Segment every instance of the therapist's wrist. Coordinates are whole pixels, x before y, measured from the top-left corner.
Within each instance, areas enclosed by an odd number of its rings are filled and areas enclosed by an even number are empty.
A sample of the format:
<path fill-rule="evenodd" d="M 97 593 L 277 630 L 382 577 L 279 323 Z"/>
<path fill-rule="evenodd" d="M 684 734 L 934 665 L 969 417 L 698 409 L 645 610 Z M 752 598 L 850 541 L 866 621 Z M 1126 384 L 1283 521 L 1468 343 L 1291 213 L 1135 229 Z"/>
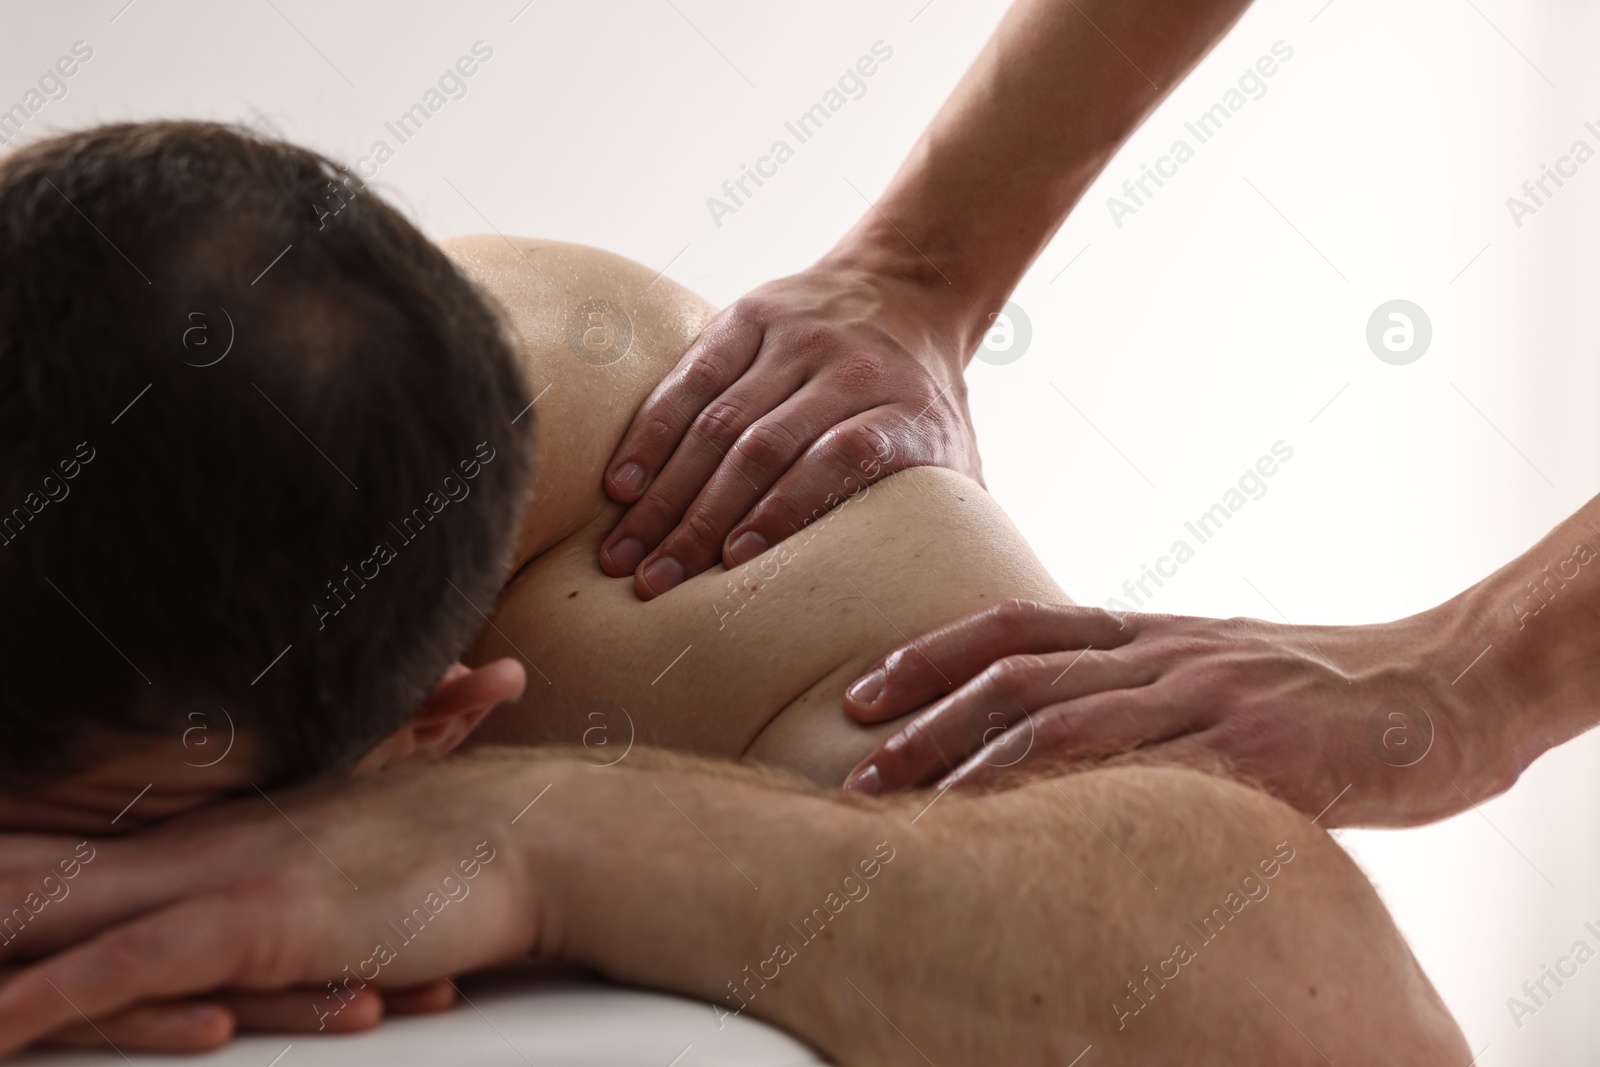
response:
<path fill-rule="evenodd" d="M 974 354 L 1019 277 L 995 269 L 984 270 L 961 243 L 907 219 L 889 218 L 875 210 L 869 211 L 848 234 L 816 264 L 816 268 L 868 279 L 916 321 L 927 337 L 924 351 L 936 353 L 946 368 L 958 377 Z"/>
<path fill-rule="evenodd" d="M 1572 706 L 1557 675 L 1564 655 L 1558 652 L 1559 635 L 1547 634 L 1548 644 L 1520 629 L 1515 611 L 1519 582 L 1511 580 L 1509 567 L 1416 619 L 1432 634 L 1423 671 L 1430 677 L 1438 706 L 1445 709 L 1446 724 L 1459 755 L 1449 785 L 1468 803 L 1479 803 L 1507 791 L 1539 756 L 1587 728 L 1573 723 Z"/>
<path fill-rule="evenodd" d="M 1471 639 L 1460 644 L 1463 657 L 1483 656 L 1457 682 L 1498 734 L 1512 780 L 1544 752 L 1592 728 L 1600 718 L 1600 604 L 1600 537 L 1580 522 L 1569 521 L 1533 549 L 1456 599 L 1456 612 L 1477 621 L 1460 627 Z"/>
<path fill-rule="evenodd" d="M 1483 609 L 1495 591 L 1481 584 L 1434 608 L 1380 627 L 1406 659 L 1425 709 L 1432 718 L 1429 748 L 1439 747 L 1439 765 L 1427 768 L 1436 774 L 1444 767 L 1447 776 L 1434 782 L 1442 808 L 1433 817 L 1459 809 L 1461 803 L 1479 803 L 1507 790 L 1538 752 L 1530 752 L 1523 723 L 1525 708 L 1511 688 L 1501 662 L 1495 660 L 1494 636 Z"/>

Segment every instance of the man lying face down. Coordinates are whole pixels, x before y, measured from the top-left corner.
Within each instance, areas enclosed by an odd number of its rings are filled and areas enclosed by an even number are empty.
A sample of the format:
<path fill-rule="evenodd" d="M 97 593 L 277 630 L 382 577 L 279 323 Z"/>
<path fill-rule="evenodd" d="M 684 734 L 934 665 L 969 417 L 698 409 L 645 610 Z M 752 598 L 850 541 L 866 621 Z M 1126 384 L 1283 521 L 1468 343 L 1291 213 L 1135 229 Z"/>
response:
<path fill-rule="evenodd" d="M 850 722 L 838 707 L 845 681 L 902 638 L 877 610 L 915 630 L 943 623 L 1000 596 L 1065 599 L 990 498 L 955 474 L 922 468 L 725 577 L 708 573 L 645 605 L 594 565 L 605 517 L 599 467 L 637 405 L 712 313 L 704 301 L 637 265 L 591 250 L 521 239 L 453 242 L 463 272 L 372 193 L 351 191 L 331 162 L 301 149 L 215 125 L 174 123 L 98 128 L 37 145 L 0 162 L 0 365 L 9 411 L 0 492 L 0 588 L 10 594 L 7 686 L 0 704 L 12 742 L 0 756 L 0 828 L 122 832 L 226 794 L 448 752 L 495 706 L 521 693 L 526 649 L 552 669 L 489 738 L 516 745 L 586 742 L 596 700 L 633 711 L 640 743 L 783 765 L 831 786 L 881 737 Z M 634 307 L 633 352 L 621 364 L 598 367 L 540 339 L 593 289 Z M 549 436 L 533 464 L 529 378 L 555 390 L 540 407 Z M 659 685 L 663 669 L 692 642 L 697 652 Z M 576 279 L 576 296 L 549 278 Z"/>
<path fill-rule="evenodd" d="M 640 266 L 596 251 L 518 238 L 452 242 L 460 269 L 372 193 L 351 190 L 330 161 L 295 147 L 209 124 L 171 123 L 94 129 L 37 145 L 0 162 L 0 375 L 10 375 L 0 506 L 0 582 L 14 608 L 4 704 L 14 742 L 0 758 L 0 827 L 122 831 L 227 793 L 449 751 L 496 705 L 520 693 L 525 662 L 559 663 L 488 737 L 509 744 L 584 743 L 597 702 L 632 711 L 639 743 L 782 765 L 833 786 L 882 736 L 848 721 L 838 706 L 845 682 L 903 638 L 1001 598 L 1066 599 L 992 500 L 957 474 L 920 468 L 726 576 L 708 573 L 645 605 L 598 569 L 601 465 L 634 411 L 711 315 L 709 304 Z M 598 296 L 631 308 L 635 329 L 627 360 L 598 366 L 545 339 L 569 322 L 570 303 Z M 552 394 L 539 407 L 548 435 L 537 468 L 530 457 L 531 379 Z M 696 652 L 657 684 L 690 643 Z"/>
<path fill-rule="evenodd" d="M 356 196 L 327 221 L 332 164 L 312 152 L 217 125 L 173 123 L 103 127 L 37 144 L 0 160 L 0 595 L 6 602 L 0 687 L 0 826 L 94 832 L 126 829 L 256 782 L 264 787 L 451 749 L 481 715 L 521 690 L 522 667 L 502 661 L 472 671 L 455 663 L 495 598 L 527 482 L 532 447 L 525 385 L 495 313 L 436 248 L 378 197 Z"/>
<path fill-rule="evenodd" d="M 452 263 L 371 193 L 351 190 L 324 158 L 216 125 L 172 123 L 97 129 L 35 146 L 0 163 L 0 253 L 9 267 L 0 300 L 0 373 L 15 376 L 0 518 L 0 579 L 15 605 L 5 708 L 16 739 L 0 766 L 0 827 L 121 831 L 224 795 L 450 751 L 496 705 L 521 693 L 524 662 L 546 664 L 528 698 L 497 716 L 489 741 L 520 745 L 587 743 L 596 704 L 631 711 L 639 743 L 780 765 L 832 786 L 884 735 L 851 723 L 838 705 L 845 682 L 903 638 L 1003 597 L 1066 600 L 995 503 L 958 474 L 915 469 L 732 572 L 703 574 L 645 605 L 594 564 L 611 508 L 600 489 L 601 465 L 642 398 L 659 383 L 713 311 L 703 300 L 636 264 L 593 250 L 519 238 L 451 241 Z M 616 364 L 574 359 L 562 331 L 573 307 L 600 297 L 630 310 L 632 349 Z M 538 383 L 546 442 L 530 459 L 531 382 Z"/>
<path fill-rule="evenodd" d="M 4 593 L 0 829 L 97 834 L 130 829 L 242 791 L 251 799 L 77 854 L 31 834 L 0 842 L 0 887 L 46 885 L 34 860 L 47 847 L 56 882 L 93 863 L 84 907 L 29 904 L 7 965 L 95 936 L 93 922 L 175 922 L 112 961 L 110 933 L 85 947 L 102 955 L 67 974 L 75 950 L 0 980 L 0 1051 L 149 999 L 227 992 L 268 995 L 319 984 L 371 951 L 370 929 L 410 895 L 418 871 L 474 842 L 489 811 L 509 856 L 474 884 L 506 905 L 444 910 L 451 936 L 423 937 L 380 977 L 386 998 L 535 950 L 563 956 L 624 982 L 674 991 L 783 1024 L 843 1065 L 923 1062 L 1066 1062 L 1091 1044 L 1109 1061 L 1257 1062 L 1368 1061 L 1375 1047 L 1404 1062 L 1462 1062 L 1465 1044 L 1362 875 L 1318 828 L 1268 796 L 1224 779 L 1171 768 L 1102 768 L 932 804 L 845 798 L 714 764 L 646 756 L 602 774 L 562 754 L 490 755 L 279 796 L 272 812 L 251 791 L 445 753 L 525 683 L 521 663 L 466 649 L 475 636 L 583 639 L 542 694 L 606 684 L 644 624 L 675 644 L 693 615 L 704 645 L 668 679 L 655 663 L 636 685 L 665 695 L 650 728 L 712 755 L 827 751 L 814 777 L 837 784 L 871 739 L 837 734 L 841 681 L 904 638 L 882 616 L 916 627 L 966 613 L 970 599 L 1054 589 L 980 491 L 947 472 L 899 473 L 889 493 L 839 511 L 736 612 L 696 593 L 699 576 L 642 605 L 592 562 L 614 520 L 534 473 L 525 372 L 488 304 L 448 259 L 376 198 L 360 193 L 329 210 L 333 166 L 315 154 L 211 125 L 161 124 L 91 129 L 0 160 L 0 593 Z M 774 962 L 778 917 L 812 915 L 837 876 L 884 843 L 904 855 L 849 914 L 850 936 L 822 938 L 779 980 L 730 980 Z M 168 895 L 232 891 L 281 874 L 293 889 L 226 908 L 228 927 L 199 944 Z M 636 399 L 611 387 L 610 403 L 570 406 L 597 465 L 557 464 L 589 489 Z M 735 682 L 755 718 L 731 753 L 713 751 L 726 719 L 683 714 L 724 703 Z M 375 895 L 360 896 L 298 835 L 299 820 L 319 820 L 328 849 Z M 571 904 L 565 945 L 540 943 L 537 916 L 553 899 Z M 699 849 L 707 839 L 754 863 L 760 895 Z M 525 528 L 566 501 L 578 518 L 540 539 Z M 1242 876 L 1287 867 L 1268 903 Z M 1209 913 L 1223 934 L 1188 934 L 1184 924 Z M 300 1000 L 299 1029 L 334 1013 Z M 541 454 L 581 455 L 555 434 Z M 545 491 L 524 515 L 527 486 Z"/>

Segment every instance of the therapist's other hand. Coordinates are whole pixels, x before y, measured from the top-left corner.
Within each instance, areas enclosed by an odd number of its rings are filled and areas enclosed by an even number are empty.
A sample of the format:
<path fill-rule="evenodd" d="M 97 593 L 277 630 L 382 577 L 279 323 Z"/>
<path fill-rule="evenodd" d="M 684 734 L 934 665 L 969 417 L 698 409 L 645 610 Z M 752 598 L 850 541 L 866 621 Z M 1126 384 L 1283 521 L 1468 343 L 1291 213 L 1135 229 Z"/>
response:
<path fill-rule="evenodd" d="M 754 558 L 861 488 L 905 467 L 943 466 L 982 480 L 961 374 L 966 357 L 964 334 L 935 325 L 947 316 L 937 285 L 826 261 L 801 273 L 766 284 L 732 305 L 707 326 L 676 367 L 643 403 L 606 469 L 603 485 L 614 500 L 632 505 L 601 547 L 601 567 L 614 578 L 634 573 L 637 593 L 646 600 L 721 562 L 731 567 Z"/>
<path fill-rule="evenodd" d="M 1507 715 L 1476 705 L 1492 698 L 1470 684 L 1451 685 L 1464 664 L 1447 643 L 1448 623 L 1434 612 L 1379 626 L 1295 627 L 1248 619 L 1227 620 L 1134 614 L 1009 600 L 942 627 L 891 653 L 848 690 L 845 709 L 861 723 L 880 722 L 915 711 L 917 716 L 858 765 L 846 787 L 871 794 L 938 783 L 941 787 L 984 784 L 1029 761 L 1093 759 L 1135 749 L 1180 762 L 1225 762 L 1326 825 L 1407 826 L 1442 818 L 1508 789 L 1532 756 L 1509 736 Z"/>
<path fill-rule="evenodd" d="M 286 1028 L 285 1008 L 304 1013 L 307 1029 L 362 1029 L 383 1013 L 374 992 L 394 997 L 415 1011 L 440 998 L 439 982 L 453 975 L 517 958 L 531 949 L 543 926 L 530 867 L 511 841 L 501 796 L 480 797 L 473 765 L 428 768 L 430 788 L 417 788 L 411 771 L 394 770 L 340 790 L 313 786 L 276 795 L 273 804 L 252 796 L 122 838 L 94 841 L 98 854 L 64 902 L 46 907 L 28 922 L 26 963 L 0 981 L 0 1056 L 90 1019 L 116 1019 L 135 1005 L 156 1002 L 133 1019 L 168 1027 L 163 1038 L 181 1036 L 182 1021 L 164 1001 L 204 994 L 213 1012 L 188 1031 L 192 1049 L 228 1037 L 232 1028 L 217 1006 L 248 1027 Z M 0 888 L 7 900 L 26 892 L 66 839 L 0 835 Z M 407 941 L 390 926 L 421 907 L 431 915 L 423 931 Z M 320 1012 L 297 987 L 321 990 Z M 441 789 L 453 797 L 451 806 L 439 807 Z M 380 959 L 377 944 L 392 946 Z"/>

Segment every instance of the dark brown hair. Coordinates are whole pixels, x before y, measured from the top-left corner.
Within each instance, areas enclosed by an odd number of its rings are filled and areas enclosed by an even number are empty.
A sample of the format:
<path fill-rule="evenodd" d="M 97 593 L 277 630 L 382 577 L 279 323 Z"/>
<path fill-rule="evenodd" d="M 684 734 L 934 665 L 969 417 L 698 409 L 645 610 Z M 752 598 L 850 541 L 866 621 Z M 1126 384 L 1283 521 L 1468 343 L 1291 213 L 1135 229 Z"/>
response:
<path fill-rule="evenodd" d="M 319 154 L 242 129 L 206 123 L 164 122 L 102 126 L 35 144 L 0 160 L 0 659 L 0 780 L 18 782 L 80 767 L 122 734 L 183 734 L 190 709 L 221 709 L 264 741 L 279 781 L 298 780 L 347 763 L 406 721 L 473 636 L 496 597 L 526 486 L 531 452 L 526 386 L 497 314 L 442 254 L 399 214 Z"/>

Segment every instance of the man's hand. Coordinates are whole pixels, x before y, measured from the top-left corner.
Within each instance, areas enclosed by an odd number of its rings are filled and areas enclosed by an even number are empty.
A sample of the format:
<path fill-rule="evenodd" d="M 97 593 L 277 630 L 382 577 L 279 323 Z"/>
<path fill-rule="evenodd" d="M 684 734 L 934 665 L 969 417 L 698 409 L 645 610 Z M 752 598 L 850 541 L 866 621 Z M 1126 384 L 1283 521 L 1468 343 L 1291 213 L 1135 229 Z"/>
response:
<path fill-rule="evenodd" d="M 370 1029 L 389 1016 L 441 1012 L 455 1005 L 456 989 L 448 980 L 413 989 L 385 993 L 370 988 L 355 991 L 336 1016 L 320 1019 L 328 1004 L 327 989 L 299 989 L 276 993 L 212 995 L 198 999 L 139 1004 L 96 1021 L 84 1019 L 49 1036 L 43 1043 L 47 1045 L 104 1049 L 108 1046 L 121 1052 L 196 1053 L 219 1048 L 240 1030 L 294 1033 L 352 1033 Z"/>
<path fill-rule="evenodd" d="M 1221 620 L 1133 614 L 1009 601 L 949 624 L 889 654 L 849 690 L 845 707 L 858 722 L 879 722 L 924 709 L 858 766 L 846 787 L 870 793 L 931 784 L 976 786 L 1028 761 L 1092 759 L 1134 749 L 1189 763 L 1222 758 L 1325 825 L 1405 826 L 1439 819 L 1506 790 L 1538 750 L 1511 737 L 1508 723 L 1475 680 L 1458 678 L 1473 653 L 1460 654 L 1447 608 L 1382 626 L 1293 627 L 1246 619 Z"/>
<path fill-rule="evenodd" d="M 39 910 L 16 940 L 12 960 L 24 951 L 36 961 L 0 981 L 0 1055 L 74 1026 L 80 1038 L 86 1019 L 114 1021 L 106 1036 L 139 1047 L 205 1047 L 231 1036 L 229 1018 L 214 1013 L 186 1025 L 175 1005 L 154 1005 L 125 1014 L 135 1004 L 227 990 L 206 1001 L 246 1025 L 274 1028 L 361 1029 L 383 1013 L 375 994 L 396 995 L 402 1008 L 440 1007 L 441 979 L 518 957 L 531 950 L 545 926 L 524 854 L 507 844 L 516 810 L 500 811 L 503 794 L 477 788 L 493 765 L 464 760 L 428 770 L 428 788 L 417 788 L 413 773 L 395 771 L 341 788 L 302 789 L 265 799 L 256 795 L 124 838 L 93 842 L 99 857 L 79 874 L 69 897 Z M 6 836 L 0 855 L 0 900 L 23 900 L 69 840 Z M 440 788 L 449 790 L 451 805 L 439 805 Z M 288 1012 L 304 1013 L 298 1027 Z"/>
<path fill-rule="evenodd" d="M 602 568 L 615 577 L 635 572 L 638 595 L 649 599 L 720 562 L 732 567 L 759 555 L 850 495 L 896 470 L 919 465 L 945 466 L 982 480 L 965 398 L 963 341 L 934 331 L 930 284 L 825 261 L 805 272 L 767 284 L 732 305 L 707 327 L 675 368 L 642 405 L 608 465 L 603 484 L 615 500 L 632 505 L 601 548 Z"/>

